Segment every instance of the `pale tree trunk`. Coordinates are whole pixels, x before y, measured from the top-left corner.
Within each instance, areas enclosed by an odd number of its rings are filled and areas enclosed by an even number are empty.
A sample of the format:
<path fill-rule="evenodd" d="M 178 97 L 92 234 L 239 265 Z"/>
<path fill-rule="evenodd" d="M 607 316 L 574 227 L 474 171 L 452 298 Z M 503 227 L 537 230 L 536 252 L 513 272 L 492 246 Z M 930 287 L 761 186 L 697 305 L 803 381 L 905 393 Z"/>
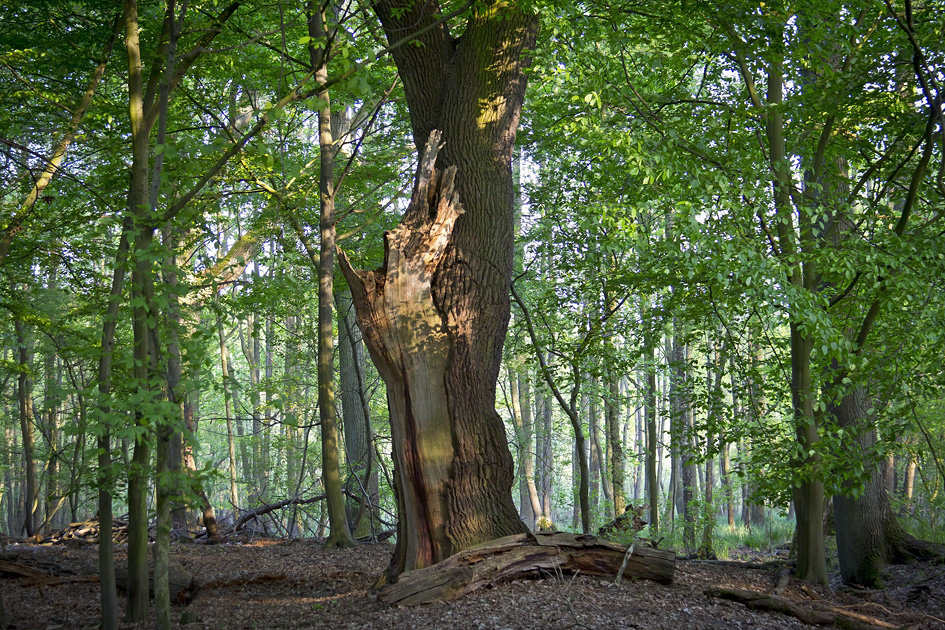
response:
<path fill-rule="evenodd" d="M 25 505 L 26 509 L 24 520 L 26 536 L 32 536 L 38 533 L 39 517 L 39 490 L 35 458 L 35 424 L 32 380 L 29 375 L 32 356 L 26 336 L 23 321 L 18 317 L 14 317 L 14 324 L 18 354 L 18 367 L 19 371 L 17 388 L 23 451 L 23 464 L 26 469 Z"/>
<path fill-rule="evenodd" d="M 522 500 L 528 505 L 527 517 L 523 518 L 529 529 L 534 530 L 541 511 L 538 490 L 536 485 L 535 452 L 532 447 L 534 434 L 534 419 L 530 382 L 526 374 L 519 374 L 517 378 L 519 385 L 519 393 L 522 416 L 524 448 L 523 452 L 524 462 L 524 484 Z"/>
<path fill-rule="evenodd" d="M 687 435 L 688 405 L 686 401 L 686 392 L 688 373 L 686 362 L 687 348 L 676 335 L 671 339 L 667 335 L 666 346 L 670 363 L 668 396 L 670 413 L 671 450 L 673 466 L 672 470 L 673 480 L 671 485 L 674 499 L 675 513 L 684 523 L 683 542 L 688 550 L 692 551 L 694 533 L 686 505 L 691 498 L 691 471 L 687 464 L 686 448 L 688 439 Z M 674 326 L 679 326 L 678 322 L 674 322 Z"/>
<path fill-rule="evenodd" d="M 346 487 L 350 492 L 360 496 L 362 500 L 349 503 L 348 515 L 353 535 L 359 537 L 373 534 L 378 523 L 379 481 L 377 465 L 374 459 L 374 438 L 365 375 L 365 352 L 349 291 L 336 293 L 338 309 L 340 381 L 346 452 L 349 472 Z"/>
<path fill-rule="evenodd" d="M 51 529 L 58 529 L 62 520 L 60 509 L 65 501 L 61 488 L 60 471 L 60 455 L 61 405 L 54 392 L 60 388 L 61 383 L 57 370 L 57 356 L 52 350 L 44 359 L 44 387 L 43 418 L 48 447 L 48 454 L 46 462 L 46 493 L 44 505 L 44 525 Z M 57 288 L 57 275 L 55 264 L 48 273 L 48 288 L 54 292 Z M 82 441 L 79 434 L 74 437 L 77 444 Z"/>
<path fill-rule="evenodd" d="M 721 451 L 720 455 L 721 463 L 720 463 L 722 487 L 725 499 L 727 522 L 731 532 L 735 532 L 735 514 L 734 485 L 732 477 L 731 464 L 730 445 L 727 441 L 724 432 L 720 436 L 720 445 Z"/>
<path fill-rule="evenodd" d="M 590 534 L 591 518 L 589 495 L 589 485 L 588 456 L 581 418 L 581 414 L 586 415 L 588 408 L 587 396 L 584 397 L 582 410 L 576 406 L 581 395 L 582 377 L 578 363 L 571 363 L 572 388 L 569 399 L 565 399 L 557 385 L 538 340 L 529 310 L 513 285 L 511 289 L 514 298 L 520 308 L 528 332 L 540 364 L 540 372 L 547 388 L 557 401 L 571 423 L 574 439 L 572 457 L 573 527 L 577 528 L 579 520 L 583 533 Z M 550 451 L 551 439 L 551 431 L 550 418 L 551 402 L 546 397 L 544 413 L 547 420 L 548 446 Z M 545 528 L 550 527 L 550 503 L 543 518 Z M 550 482 L 550 469 L 546 480 Z"/>
<path fill-rule="evenodd" d="M 538 530 L 551 530 L 554 526 L 554 521 L 552 513 L 552 497 L 554 473 L 553 432 L 553 408 L 550 391 L 543 390 L 541 397 L 536 396 L 536 403 L 540 403 L 540 411 L 536 415 L 540 416 L 540 429 L 536 433 L 536 449 L 539 459 L 539 487 L 541 499 L 541 511 L 536 526 Z"/>
<path fill-rule="evenodd" d="M 598 406 L 598 398 L 596 392 L 596 382 L 591 380 L 590 376 L 586 375 L 589 388 L 592 393 L 589 397 L 588 412 L 588 423 L 590 443 L 589 456 L 589 492 L 591 508 L 596 511 L 599 506 L 602 493 L 605 486 L 601 483 L 602 479 L 602 456 L 600 442 L 600 432 Z"/>
<path fill-rule="evenodd" d="M 518 376 L 510 367 L 508 373 L 509 388 L 512 411 L 512 420 L 516 438 L 516 460 L 518 464 L 517 475 L 519 479 L 520 515 L 521 519 L 531 528 L 530 522 L 534 520 L 530 501 L 525 468 L 525 457 L 530 448 L 530 439 L 526 439 L 523 418 Z"/>
<path fill-rule="evenodd" d="M 609 393 L 605 400 L 605 422 L 607 442 L 608 460 L 607 470 L 612 486 L 612 500 L 615 516 L 620 516 L 626 510 L 626 498 L 624 486 L 625 480 L 625 465 L 622 442 L 620 434 L 620 403 L 619 396 L 620 376 L 615 370 L 611 370 L 607 377 Z"/>
<path fill-rule="evenodd" d="M 904 501 L 904 508 L 907 512 L 911 512 L 915 482 L 917 463 L 916 458 L 910 453 L 909 455 L 902 487 L 902 497 Z"/>
<path fill-rule="evenodd" d="M 300 368 L 299 370 L 300 352 L 296 316 L 288 316 L 285 321 L 286 336 L 285 363 L 282 387 L 286 397 L 286 402 L 284 407 L 285 419 L 284 426 L 286 442 L 285 453 L 287 485 L 290 498 L 298 497 L 301 489 L 303 471 L 299 443 L 299 430 L 298 426 L 299 410 Z M 297 509 L 294 509 L 288 528 L 288 534 L 290 538 L 302 535 L 302 525 Z M 344 373 L 344 355 L 342 351 L 342 373 Z"/>
<path fill-rule="evenodd" d="M 266 493 L 265 482 L 266 471 L 262 470 L 262 424 L 260 414 L 260 349 L 257 331 L 257 316 L 250 312 L 245 319 L 245 326 L 237 323 L 237 330 L 241 350 L 248 364 L 250 385 L 249 392 L 251 410 L 249 444 L 246 448 L 251 454 L 244 466 L 244 477 L 250 480 L 247 501 L 252 508 L 262 502 Z M 258 276 L 257 272 L 253 271 L 252 276 Z"/>
<path fill-rule="evenodd" d="M 722 450 L 721 444 L 722 440 L 721 428 L 723 421 L 720 415 L 720 406 L 722 402 L 722 379 L 724 367 L 723 359 L 717 347 L 707 356 L 707 384 L 710 395 L 707 421 L 708 429 L 706 437 L 706 454 L 704 488 L 705 512 L 703 516 L 704 524 L 701 543 L 699 553 L 700 557 L 711 558 L 716 557 L 712 545 L 712 538 L 715 522 L 715 516 L 716 512 L 713 497 L 715 481 L 714 459 L 712 455 L 713 449 L 713 429 L 718 428 L 719 442 L 719 450 Z"/>
<path fill-rule="evenodd" d="M 234 525 L 239 519 L 239 501 L 237 479 L 236 452 L 231 396 L 231 388 L 229 368 L 229 356 L 223 325 L 222 317 L 218 316 L 217 324 L 224 395 L 224 408 L 227 431 L 229 483 L 229 488 L 231 508 Z"/>
<path fill-rule="evenodd" d="M 645 409 L 645 403 L 638 406 L 635 412 L 635 445 L 634 450 L 636 458 L 634 477 L 634 484 L 633 501 L 636 506 L 640 506 L 644 488 L 643 480 L 644 482 L 645 440 L 645 423 L 644 419 Z M 645 374 L 641 374 L 640 382 L 646 384 L 646 378 Z M 647 392 L 644 389 L 644 398 Z"/>
<path fill-rule="evenodd" d="M 657 429 L 657 402 L 658 392 L 656 380 L 656 364 L 652 315 L 646 313 L 645 320 L 647 327 L 645 331 L 644 346 L 646 361 L 646 385 L 644 397 L 645 403 L 646 445 L 646 485 L 649 504 L 649 518 L 650 536 L 655 539 L 659 530 L 659 484 L 657 460 L 659 455 Z"/>

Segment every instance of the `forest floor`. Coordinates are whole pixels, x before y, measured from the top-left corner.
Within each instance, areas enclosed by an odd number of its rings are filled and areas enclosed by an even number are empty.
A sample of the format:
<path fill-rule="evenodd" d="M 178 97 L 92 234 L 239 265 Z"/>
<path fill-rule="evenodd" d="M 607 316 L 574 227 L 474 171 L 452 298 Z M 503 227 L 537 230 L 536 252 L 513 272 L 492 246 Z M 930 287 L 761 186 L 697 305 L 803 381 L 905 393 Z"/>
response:
<path fill-rule="evenodd" d="M 199 544 L 174 545 L 172 553 L 195 578 L 199 587 L 190 605 L 171 609 L 175 624 L 183 617 L 193 622 L 180 627 L 190 630 L 251 628 L 454 629 L 664 629 L 805 628 L 800 620 L 783 614 L 749 609 L 743 604 L 705 595 L 707 588 L 720 587 L 772 594 L 782 573 L 773 556 L 744 550 L 740 562 L 677 561 L 675 585 L 665 586 L 646 581 L 626 581 L 619 587 L 608 581 L 583 576 L 555 575 L 485 588 L 456 601 L 415 608 L 392 608 L 376 600 L 369 588 L 389 562 L 392 545 L 363 545 L 351 550 L 323 550 L 316 541 L 257 540 L 211 546 Z M 39 568 L 61 579 L 12 578 L 0 570 L 0 589 L 9 627 L 76 630 L 98 628 L 97 545 L 88 543 L 50 546 L 7 544 L 0 560 Z M 945 629 L 945 565 L 918 563 L 888 568 L 885 590 L 865 591 L 842 587 L 837 579 L 832 589 L 807 587 L 792 579 L 782 597 L 801 606 L 825 605 L 874 619 L 873 627 L 906 627 L 918 630 Z M 142 624 L 122 624 L 123 630 L 153 628 L 153 620 Z M 124 545 L 116 546 L 116 563 L 124 564 Z"/>

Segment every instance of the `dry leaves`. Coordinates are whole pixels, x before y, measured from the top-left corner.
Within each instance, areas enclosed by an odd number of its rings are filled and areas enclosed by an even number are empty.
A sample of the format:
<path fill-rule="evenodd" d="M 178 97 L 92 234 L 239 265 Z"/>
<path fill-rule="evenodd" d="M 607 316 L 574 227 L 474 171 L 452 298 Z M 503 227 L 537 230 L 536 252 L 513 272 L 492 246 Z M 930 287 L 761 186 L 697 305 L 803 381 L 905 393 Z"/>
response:
<path fill-rule="evenodd" d="M 416 628 L 557 630 L 576 629 L 628 629 L 703 630 L 749 628 L 806 628 L 799 620 L 778 614 L 750 610 L 738 603 L 707 597 L 702 592 L 709 587 L 742 589 L 771 594 L 777 586 L 780 572 L 776 565 L 756 569 L 737 564 L 678 562 L 676 584 L 668 587 L 645 581 L 626 583 L 618 590 L 611 582 L 577 575 L 549 575 L 542 579 L 515 582 L 485 589 L 454 602 L 417 608 L 389 608 L 370 594 L 370 587 L 388 563 L 391 545 L 363 545 L 353 550 L 322 550 L 316 541 L 269 541 L 240 544 L 175 546 L 173 551 L 201 586 L 189 607 L 174 607 L 174 614 L 196 621 L 180 627 L 190 630 L 253 628 L 265 629 L 298 628 L 412 630 Z M 803 588 L 792 580 L 782 596 L 802 604 L 817 596 L 833 605 L 916 630 L 944 629 L 945 620 L 945 566 L 917 564 L 890 568 L 885 591 L 862 592 L 835 586 L 835 590 Z M 9 620 L 18 628 L 92 629 L 98 626 L 99 588 L 96 582 L 66 581 L 57 584 L 39 583 L 33 578 L 0 573 L 0 588 Z M 91 578 L 97 573 L 96 547 L 43 547 L 20 544 L 9 546 L 1 559 L 52 574 Z M 151 628 L 154 624 L 144 623 L 123 628 Z"/>

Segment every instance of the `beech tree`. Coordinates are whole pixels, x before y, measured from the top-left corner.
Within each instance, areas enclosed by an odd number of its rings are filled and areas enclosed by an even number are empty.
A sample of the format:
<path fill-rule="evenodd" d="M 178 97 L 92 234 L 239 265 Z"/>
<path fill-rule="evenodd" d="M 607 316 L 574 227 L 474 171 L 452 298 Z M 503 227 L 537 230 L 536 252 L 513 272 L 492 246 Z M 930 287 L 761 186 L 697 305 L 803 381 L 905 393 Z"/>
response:
<path fill-rule="evenodd" d="M 387 576 L 393 579 L 403 571 L 428 566 L 477 543 L 526 530 L 510 498 L 514 470 L 503 424 L 495 410 L 495 388 L 510 311 L 509 291 L 513 260 L 513 188 L 511 156 L 525 90 L 525 52 L 533 43 L 538 20 L 510 1 L 489 2 L 470 9 L 461 36 L 453 36 L 451 24 L 442 18 L 439 3 L 384 0 L 373 5 L 390 42 L 412 35 L 417 43 L 395 48 L 392 53 L 404 84 L 415 145 L 421 153 L 413 197 L 399 227 L 385 235 L 385 264 L 374 272 L 356 272 L 341 257 L 367 347 L 386 384 L 394 442 L 395 480 L 399 518 L 397 544 Z"/>

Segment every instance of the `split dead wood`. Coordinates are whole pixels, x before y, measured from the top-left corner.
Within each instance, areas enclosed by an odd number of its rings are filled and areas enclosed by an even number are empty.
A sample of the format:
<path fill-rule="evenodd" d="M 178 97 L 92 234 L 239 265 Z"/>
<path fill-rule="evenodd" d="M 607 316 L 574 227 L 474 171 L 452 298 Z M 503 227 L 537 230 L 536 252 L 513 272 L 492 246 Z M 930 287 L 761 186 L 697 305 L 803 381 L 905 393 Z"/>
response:
<path fill-rule="evenodd" d="M 32 542 L 45 545 L 76 543 L 98 543 L 100 531 L 100 525 L 98 519 L 91 519 L 86 521 L 73 523 L 62 529 L 43 535 L 38 535 L 29 540 Z M 113 518 L 112 527 L 112 538 L 115 543 L 124 543 L 128 537 L 128 524 L 124 521 Z"/>
<path fill-rule="evenodd" d="M 816 602 L 806 606 L 782 597 L 739 589 L 711 588 L 704 591 L 706 595 L 738 602 L 752 609 L 777 612 L 792 616 L 808 625 L 839 625 L 857 630 L 883 630 L 902 627 L 877 618 L 845 610 L 820 602 Z"/>
<path fill-rule="evenodd" d="M 609 578 L 617 575 L 626 557 L 625 578 L 653 580 L 665 585 L 674 582 L 675 552 L 639 547 L 627 558 L 628 547 L 589 536 L 562 532 L 514 534 L 463 551 L 435 565 L 401 574 L 396 583 L 381 586 L 378 591 L 379 598 L 388 604 L 404 606 L 422 605 L 438 601 L 449 601 L 488 585 L 536 574 L 578 573 Z"/>

